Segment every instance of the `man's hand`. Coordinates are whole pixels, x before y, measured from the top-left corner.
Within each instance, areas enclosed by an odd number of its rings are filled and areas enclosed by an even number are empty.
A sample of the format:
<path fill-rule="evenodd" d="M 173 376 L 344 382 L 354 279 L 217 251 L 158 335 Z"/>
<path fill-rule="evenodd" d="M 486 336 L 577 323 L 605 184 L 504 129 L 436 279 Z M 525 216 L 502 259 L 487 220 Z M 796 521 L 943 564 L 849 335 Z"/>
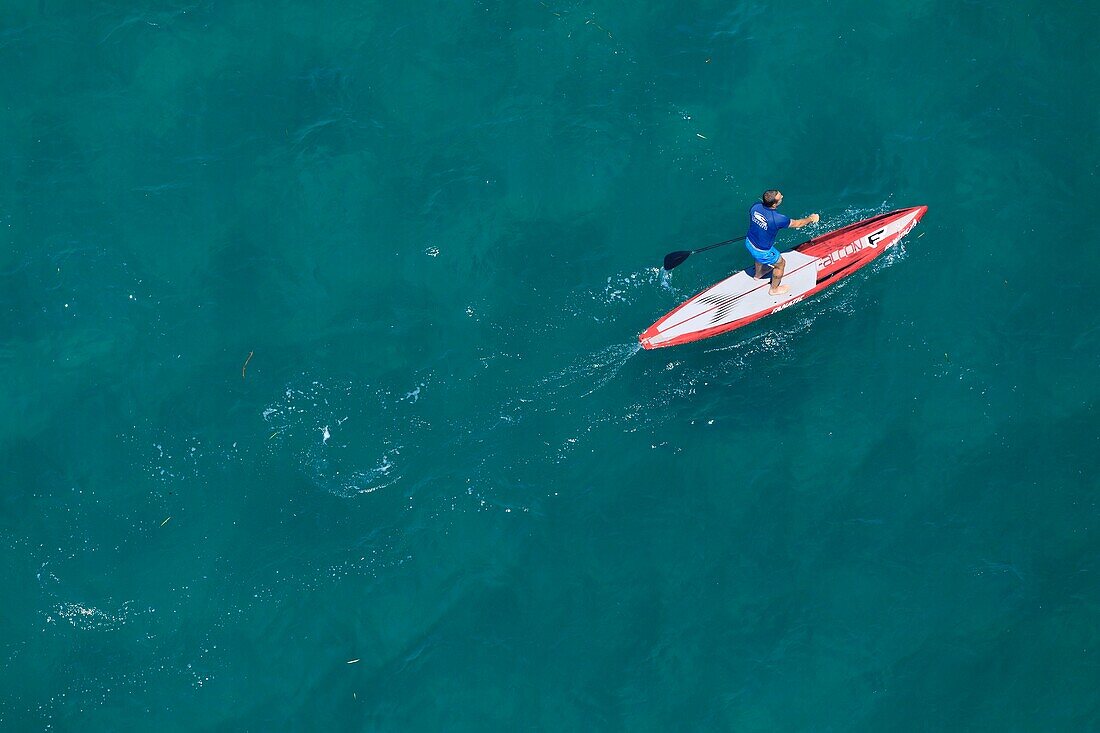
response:
<path fill-rule="evenodd" d="M 819 214 L 815 213 L 812 213 L 809 218 L 811 221 L 811 223 L 815 223 L 819 222 L 820 218 Z"/>

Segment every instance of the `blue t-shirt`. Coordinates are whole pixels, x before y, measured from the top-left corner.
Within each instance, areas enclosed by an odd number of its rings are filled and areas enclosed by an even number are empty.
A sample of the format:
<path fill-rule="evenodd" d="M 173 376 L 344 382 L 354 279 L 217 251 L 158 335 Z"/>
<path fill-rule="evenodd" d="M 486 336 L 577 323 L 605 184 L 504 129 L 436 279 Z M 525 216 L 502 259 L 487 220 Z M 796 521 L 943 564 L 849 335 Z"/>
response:
<path fill-rule="evenodd" d="M 746 236 L 755 248 L 764 251 L 770 250 L 774 245 L 774 241 L 779 230 L 790 225 L 791 219 L 775 210 L 767 208 L 762 202 L 757 202 L 750 210 L 748 231 Z"/>

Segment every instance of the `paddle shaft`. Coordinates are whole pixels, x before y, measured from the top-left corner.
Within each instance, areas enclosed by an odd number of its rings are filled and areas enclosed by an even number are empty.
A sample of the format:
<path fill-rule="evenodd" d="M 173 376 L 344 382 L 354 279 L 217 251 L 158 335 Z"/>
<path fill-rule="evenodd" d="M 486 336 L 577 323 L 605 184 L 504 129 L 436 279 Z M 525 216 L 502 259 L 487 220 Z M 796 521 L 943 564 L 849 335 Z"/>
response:
<path fill-rule="evenodd" d="M 742 238 L 739 237 L 710 245 L 690 251 L 680 251 L 672 252 L 666 255 L 664 261 L 664 269 L 669 271 L 685 261 L 690 255 L 702 252 L 719 247 L 741 240 Z"/>
<path fill-rule="evenodd" d="M 691 254 L 699 253 L 722 246 L 738 241 L 742 241 L 746 237 L 740 237 L 713 244 L 697 249 L 691 251 Z"/>

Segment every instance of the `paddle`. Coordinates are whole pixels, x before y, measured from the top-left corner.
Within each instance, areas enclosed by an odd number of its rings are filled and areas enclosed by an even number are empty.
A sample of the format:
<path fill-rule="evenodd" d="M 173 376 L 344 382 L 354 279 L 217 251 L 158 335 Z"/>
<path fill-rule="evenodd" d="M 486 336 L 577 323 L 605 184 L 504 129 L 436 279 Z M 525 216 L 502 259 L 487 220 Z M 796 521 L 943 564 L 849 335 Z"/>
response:
<path fill-rule="evenodd" d="M 670 271 L 685 261 L 690 255 L 702 252 L 722 246 L 738 241 L 743 241 L 745 237 L 739 237 L 689 251 L 677 251 L 669 253 L 665 256 L 663 266 L 666 271 Z"/>

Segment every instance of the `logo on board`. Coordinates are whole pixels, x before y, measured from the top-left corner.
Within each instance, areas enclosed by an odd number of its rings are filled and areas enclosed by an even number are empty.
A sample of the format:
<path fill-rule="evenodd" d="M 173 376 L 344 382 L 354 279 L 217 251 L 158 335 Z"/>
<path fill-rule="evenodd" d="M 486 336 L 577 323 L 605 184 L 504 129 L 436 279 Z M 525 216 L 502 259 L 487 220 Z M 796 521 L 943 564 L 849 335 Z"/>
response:
<path fill-rule="evenodd" d="M 772 309 L 771 314 L 774 314 L 778 312 L 796 304 L 802 301 L 807 296 L 803 295 L 802 295 L 790 300 Z"/>
<path fill-rule="evenodd" d="M 847 257 L 867 247 L 876 248 L 885 233 L 885 229 L 880 229 L 824 256 L 818 261 L 818 269 L 820 270 L 830 266 Z"/>

